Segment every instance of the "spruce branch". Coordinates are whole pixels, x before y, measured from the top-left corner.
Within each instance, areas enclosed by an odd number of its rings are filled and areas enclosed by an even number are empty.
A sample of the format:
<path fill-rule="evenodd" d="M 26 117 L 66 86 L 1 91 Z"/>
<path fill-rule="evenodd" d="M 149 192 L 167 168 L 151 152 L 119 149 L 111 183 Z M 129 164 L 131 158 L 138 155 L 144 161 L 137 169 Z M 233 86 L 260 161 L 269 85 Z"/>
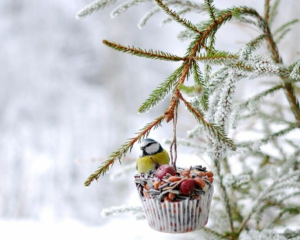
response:
<path fill-rule="evenodd" d="M 260 93 L 249 99 L 245 102 L 241 104 L 240 104 L 239 108 L 242 109 L 249 108 L 249 106 L 254 104 L 258 101 L 262 99 L 262 98 L 267 96 L 271 94 L 273 94 L 277 91 L 285 87 L 281 84 L 280 84 L 278 85 L 277 85 Z"/>
<path fill-rule="evenodd" d="M 231 111 L 231 108 L 233 95 L 235 91 L 235 84 L 238 78 L 235 73 L 230 73 L 226 80 L 225 80 L 221 90 L 217 107 L 215 114 L 215 121 L 219 124 L 221 128 L 225 129 L 227 124 L 227 120 Z"/>
<path fill-rule="evenodd" d="M 285 29 L 280 35 L 279 37 L 275 39 L 276 44 L 277 44 L 292 30 L 290 29 Z"/>
<path fill-rule="evenodd" d="M 173 0 L 168 0 L 164 2 L 166 5 L 170 6 L 170 5 L 175 7 L 182 8 L 188 7 L 192 9 L 197 10 L 199 12 L 204 12 L 206 9 L 204 5 L 197 2 L 186 0 L 187 1 Z"/>
<path fill-rule="evenodd" d="M 244 13 L 254 17 L 257 18 L 258 22 L 259 22 L 259 26 L 267 37 L 266 38 L 268 45 L 268 47 L 272 55 L 274 62 L 278 64 L 282 64 L 282 58 L 280 57 L 276 43 L 273 38 L 273 36 L 271 33 L 268 23 L 253 9 L 247 8 L 248 7 L 243 7 L 237 10 L 240 12 L 242 9 Z M 298 100 L 295 95 L 294 90 L 294 89 L 291 83 L 287 82 L 285 77 L 281 76 L 281 78 L 283 82 L 285 87 L 285 91 L 286 95 L 296 119 L 300 124 L 300 106 Z M 269 22 L 271 21 L 271 15 L 270 13 Z"/>
<path fill-rule="evenodd" d="M 215 22 L 216 20 L 215 16 L 216 14 L 216 10 L 213 4 L 213 0 L 205 0 L 204 3 L 208 13 L 209 13 L 211 19 Z"/>
<path fill-rule="evenodd" d="M 79 19 L 87 16 L 98 10 L 102 9 L 111 4 L 113 4 L 118 0 L 97 0 L 93 2 L 92 3 L 85 7 L 77 13 L 76 18 Z"/>
<path fill-rule="evenodd" d="M 283 208 L 272 221 L 268 226 L 267 228 L 272 228 L 276 225 L 282 223 L 284 221 L 283 217 L 287 215 L 289 216 L 292 215 L 296 215 L 300 214 L 300 206 L 298 205 L 287 205 L 289 206 L 284 206 Z"/>
<path fill-rule="evenodd" d="M 164 100 L 169 93 L 175 86 L 183 70 L 183 66 L 181 66 L 177 69 L 163 82 L 153 91 L 147 99 L 140 107 L 138 111 L 141 113 L 147 112 L 149 110 L 163 100 Z"/>
<path fill-rule="evenodd" d="M 160 11 L 160 8 L 156 6 L 153 8 L 144 15 L 140 20 L 138 24 L 138 26 L 141 30 L 143 28 L 151 17 L 157 13 L 161 12 Z"/>
<path fill-rule="evenodd" d="M 106 161 L 100 166 L 98 170 L 91 174 L 85 182 L 85 186 L 89 186 L 93 180 L 98 180 L 100 176 L 106 174 L 108 170 L 112 167 L 116 160 L 120 160 L 118 161 L 121 162 L 121 158 L 126 155 L 126 153 L 132 149 L 134 145 L 137 141 L 139 142 L 144 138 L 148 136 L 151 130 L 156 128 L 161 124 L 164 119 L 164 116 L 160 116 L 155 120 L 151 123 L 148 124 L 138 132 L 136 137 L 130 139 L 124 144 L 116 151 L 112 153 Z"/>
<path fill-rule="evenodd" d="M 107 41 L 108 40 L 103 40 L 103 43 L 107 46 L 116 50 L 119 51 L 131 54 L 136 56 L 149 58 L 154 59 L 170 61 L 182 61 L 186 59 L 169 53 L 166 53 L 162 51 L 145 50 L 139 49 L 141 48 L 127 47 L 122 45 Z"/>
<path fill-rule="evenodd" d="M 276 139 L 298 128 L 300 128 L 300 125 L 297 123 L 293 123 L 295 124 L 291 124 L 289 127 L 274 133 L 269 135 L 266 137 L 259 140 L 251 141 L 250 141 L 241 142 L 235 145 L 238 147 L 248 147 L 252 145 L 260 146 Z"/>
<path fill-rule="evenodd" d="M 216 65 L 228 63 L 228 61 L 233 61 L 238 59 L 238 55 L 237 55 L 222 51 L 214 51 L 214 52 L 204 55 L 205 54 L 201 54 L 198 56 L 194 57 L 194 60 L 198 61 L 212 64 Z"/>
<path fill-rule="evenodd" d="M 115 18 L 116 17 L 122 13 L 123 13 L 131 7 L 133 6 L 137 6 L 138 5 L 146 2 L 150 2 L 152 0 L 130 0 L 132 1 L 128 1 L 123 3 L 119 6 L 114 9 L 111 13 L 111 15 L 110 13 L 111 18 Z"/>
<path fill-rule="evenodd" d="M 293 69 L 292 70 L 290 76 L 292 78 L 298 80 L 300 80 L 300 60 L 297 61 L 289 67 Z"/>
<path fill-rule="evenodd" d="M 124 213 L 131 213 L 135 215 L 141 213 L 143 213 L 143 208 L 140 206 L 114 206 L 116 207 L 112 207 L 105 209 L 102 210 L 101 215 L 104 217 L 110 217 L 108 216 Z"/>
<path fill-rule="evenodd" d="M 202 93 L 203 93 L 200 100 L 200 103 L 204 111 L 207 111 L 208 109 L 208 105 L 209 95 L 206 82 L 204 80 L 199 66 L 197 62 L 195 60 L 193 61 L 192 62 L 192 67 L 193 77 L 195 85 L 196 86 L 201 86 L 202 88 Z"/>
<path fill-rule="evenodd" d="M 205 87 L 206 84 L 205 83 L 199 66 L 196 61 L 192 61 L 192 69 L 194 82 L 196 86 L 201 86 Z"/>
<path fill-rule="evenodd" d="M 187 7 L 188 8 L 185 8 L 177 12 L 178 15 L 181 16 L 182 16 L 187 13 L 192 11 L 192 9 Z M 168 24 L 166 23 L 170 23 L 174 20 L 173 19 L 172 17 L 168 17 L 162 21 L 160 25 L 161 26 Z"/>
<path fill-rule="evenodd" d="M 275 36 L 276 35 L 283 31 L 285 31 L 287 28 L 288 27 L 295 24 L 299 22 L 299 19 L 296 19 L 289 21 L 281 26 L 275 30 L 273 35 Z"/>
<path fill-rule="evenodd" d="M 172 10 L 160 0 L 155 0 L 155 1 L 160 8 L 168 15 L 177 22 L 191 30 L 197 33 L 201 34 L 201 33 L 194 24 L 193 24 L 189 21 L 180 17 L 176 12 Z"/>
<path fill-rule="evenodd" d="M 204 231 L 210 235 L 217 239 L 224 239 L 223 235 L 212 229 L 207 227 L 203 228 L 203 230 Z"/>
<path fill-rule="evenodd" d="M 250 55 L 251 54 L 255 51 L 256 51 L 262 41 L 263 40 L 267 37 L 266 36 L 265 34 L 262 34 L 252 40 L 248 43 L 246 45 L 240 52 L 241 59 L 244 60 L 248 60 Z"/>
<path fill-rule="evenodd" d="M 275 18 L 278 13 L 278 8 L 281 0 L 276 0 L 270 10 L 269 19 L 268 24 L 271 26 Z"/>
<path fill-rule="evenodd" d="M 179 99 L 183 101 L 187 108 L 195 117 L 201 125 L 203 125 L 206 131 L 209 135 L 209 136 L 213 136 L 219 143 L 226 146 L 232 150 L 236 150 L 236 147 L 232 139 L 228 138 L 223 130 L 218 126 L 214 124 L 210 123 L 207 122 L 201 114 L 200 112 L 193 108 L 191 104 L 184 99 L 180 92 L 177 92 L 177 95 Z"/>
<path fill-rule="evenodd" d="M 270 0 L 265 0 L 265 5 L 264 9 L 265 7 L 264 12 L 265 10 L 264 18 L 267 23 L 269 21 L 270 7 Z"/>
<path fill-rule="evenodd" d="M 224 161 L 224 150 L 222 145 L 220 144 L 214 144 L 213 149 L 214 147 L 213 157 L 214 155 L 213 161 L 215 169 L 216 169 L 217 175 L 219 178 L 219 184 L 221 192 L 222 199 L 224 203 L 227 217 L 228 222 L 229 222 L 231 233 L 233 233 L 235 232 L 233 223 L 232 208 L 230 201 L 228 190 L 225 186 L 224 181 L 224 177 L 221 173 L 221 162 Z"/>
<path fill-rule="evenodd" d="M 284 167 L 283 170 L 282 169 L 281 174 L 278 174 L 277 177 L 274 182 L 261 193 L 256 199 L 251 209 L 248 214 L 244 217 L 243 221 L 237 233 L 240 234 L 247 225 L 252 216 L 256 211 L 254 210 L 256 209 L 260 206 L 265 199 L 266 195 L 274 189 L 277 185 L 279 183 L 282 181 L 282 176 L 284 177 L 285 172 L 286 174 L 286 170 Z M 289 165 L 289 162 L 286 164 Z"/>

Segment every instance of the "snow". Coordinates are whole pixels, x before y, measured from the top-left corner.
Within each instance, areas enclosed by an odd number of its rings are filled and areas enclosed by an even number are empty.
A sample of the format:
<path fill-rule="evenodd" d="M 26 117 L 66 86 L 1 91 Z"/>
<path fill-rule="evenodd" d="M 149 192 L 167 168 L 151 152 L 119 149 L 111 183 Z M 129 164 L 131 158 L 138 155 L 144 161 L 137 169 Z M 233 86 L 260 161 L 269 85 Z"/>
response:
<path fill-rule="evenodd" d="M 131 240 L 138 239 L 142 240 L 165 239 L 171 239 L 175 240 L 186 239 L 184 240 L 192 239 L 194 233 L 175 234 L 162 233 L 152 230 L 145 221 L 136 221 L 135 219 L 119 220 L 115 220 L 101 227 L 95 227 L 87 226 L 77 221 L 71 219 L 67 219 L 61 222 L 53 223 L 24 220 L 12 221 L 0 220 L 0 240 L 19 240 L 23 238 L 33 240 L 63 240 L 70 239 L 74 240 L 91 239 L 110 239 Z"/>

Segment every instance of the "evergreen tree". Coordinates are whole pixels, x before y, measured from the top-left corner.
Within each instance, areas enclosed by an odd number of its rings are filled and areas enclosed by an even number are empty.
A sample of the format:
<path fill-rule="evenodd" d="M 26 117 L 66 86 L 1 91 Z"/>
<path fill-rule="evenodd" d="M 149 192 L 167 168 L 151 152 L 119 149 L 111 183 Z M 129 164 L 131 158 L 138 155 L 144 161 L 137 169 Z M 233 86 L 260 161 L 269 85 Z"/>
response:
<path fill-rule="evenodd" d="M 178 39 L 191 41 L 184 56 L 178 56 L 174 54 L 156 50 L 145 50 L 135 47 L 130 47 L 104 40 L 104 44 L 116 50 L 137 56 L 159 60 L 180 62 L 178 68 L 152 92 L 138 110 L 143 113 L 148 111 L 170 95 L 171 99 L 169 106 L 163 114 L 148 124 L 110 156 L 85 183 L 86 186 L 107 172 L 117 160 L 121 161 L 122 157 L 131 150 L 133 146 L 148 135 L 150 131 L 158 127 L 163 121 L 176 123 L 178 104 L 182 103 L 195 118 L 199 124 L 189 131 L 186 139 L 174 140 L 170 142 L 196 148 L 209 155 L 214 167 L 217 190 L 215 194 L 210 219 L 213 225 L 198 232 L 206 239 L 300 239 L 300 230 L 294 231 L 288 229 L 286 222 L 299 216 L 300 208 L 299 200 L 300 190 L 300 151 L 299 138 L 290 138 L 288 134 L 299 132 L 300 122 L 300 108 L 297 96 L 299 89 L 297 83 L 300 79 L 300 60 L 288 65 L 284 64 L 277 45 L 298 21 L 297 19 L 284 23 L 278 29 L 273 29 L 272 24 L 279 10 L 280 0 L 265 0 L 264 13 L 260 14 L 254 8 L 243 6 L 223 10 L 215 8 L 213 0 L 204 0 L 203 4 L 187 0 L 131 0 L 116 7 L 111 14 L 113 18 L 129 8 L 147 2 L 152 2 L 156 5 L 146 13 L 139 23 L 140 28 L 144 27 L 148 20 L 161 11 L 168 16 L 162 23 L 174 21 L 183 26 L 184 30 L 179 33 Z M 253 26 L 260 34 L 253 39 L 237 52 L 226 52 L 215 48 L 216 32 L 228 21 L 234 21 Z M 245 101 L 240 101 L 234 96 L 237 81 L 251 81 L 264 75 L 264 84 L 268 84 L 268 88 Z M 78 19 L 84 17 L 111 4 L 115 4 L 117 0 L 97 0 L 86 7 L 77 14 Z M 194 24 L 183 16 L 188 13 L 207 13 L 207 20 Z M 235 133 L 246 134 L 250 131 L 260 132 L 261 138 L 241 141 L 234 137 Z M 106 215 L 118 212 L 131 211 L 141 216 L 142 212 L 140 208 L 117 208 L 105 210 Z M 284 91 L 287 102 L 275 103 L 273 95 L 280 91 Z M 278 154 L 273 155 L 260 149 L 268 143 Z M 189 75 L 194 79 L 193 86 L 185 85 Z M 233 171 L 233 164 L 239 165 L 242 171 L 238 174 Z M 205 135 L 207 141 L 199 143 L 198 138 Z M 286 231 L 279 233 L 277 227 L 285 227 Z M 259 48 L 265 49 L 265 54 L 261 54 Z"/>

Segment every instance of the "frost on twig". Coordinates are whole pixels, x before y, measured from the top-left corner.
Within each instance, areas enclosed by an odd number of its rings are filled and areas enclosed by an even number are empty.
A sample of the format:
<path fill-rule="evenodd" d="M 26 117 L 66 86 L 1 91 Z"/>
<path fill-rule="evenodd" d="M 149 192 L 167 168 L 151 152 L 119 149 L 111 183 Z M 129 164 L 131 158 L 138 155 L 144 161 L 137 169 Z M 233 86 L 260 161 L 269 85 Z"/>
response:
<path fill-rule="evenodd" d="M 109 217 L 109 216 L 121 214 L 126 213 L 130 213 L 136 216 L 137 219 L 140 220 L 145 219 L 145 217 L 144 212 L 142 207 L 138 206 L 115 206 L 109 208 L 103 209 L 101 213 L 102 217 Z"/>
<path fill-rule="evenodd" d="M 92 14 L 94 12 L 104 8 L 109 5 L 112 4 L 113 4 L 118 0 L 97 0 L 88 5 L 78 12 L 76 18 L 79 19 L 87 16 L 88 15 Z"/>

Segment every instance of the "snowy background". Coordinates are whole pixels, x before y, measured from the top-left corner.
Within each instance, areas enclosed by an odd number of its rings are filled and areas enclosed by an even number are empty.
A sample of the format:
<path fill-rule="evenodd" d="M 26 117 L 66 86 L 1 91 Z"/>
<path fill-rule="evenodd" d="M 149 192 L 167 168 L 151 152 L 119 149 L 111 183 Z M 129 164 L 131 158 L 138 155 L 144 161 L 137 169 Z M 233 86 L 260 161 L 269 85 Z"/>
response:
<path fill-rule="evenodd" d="M 88 188 L 84 187 L 83 182 L 111 152 L 115 150 L 139 129 L 163 112 L 169 101 L 164 102 L 148 114 L 138 115 L 137 109 L 159 82 L 166 78 L 178 64 L 143 59 L 113 51 L 102 44 L 103 39 L 146 49 L 156 49 L 180 55 L 184 55 L 187 42 L 176 41 L 176 36 L 181 27 L 173 23 L 160 29 L 159 22 L 164 19 L 162 14 L 151 20 L 144 30 L 139 30 L 136 25 L 145 12 L 151 8 L 151 3 L 134 9 L 112 21 L 109 16 L 110 8 L 79 21 L 75 19 L 76 12 L 91 1 L 84 0 L 62 1 L 58 0 L 44 1 L 29 0 L 25 1 L 0 0 L 0 37 L 1 41 L 0 52 L 0 208 L 0 239 L 19 239 L 27 235 L 33 239 L 77 239 L 100 238 L 109 234 L 113 237 L 122 235 L 122 239 L 152 239 L 156 237 L 168 239 L 193 239 L 193 233 L 176 235 L 162 234 L 150 230 L 145 221 L 136 222 L 133 217 L 126 215 L 102 219 L 101 214 L 102 209 L 118 205 L 139 205 L 138 198 L 132 180 L 133 171 L 119 178 L 113 179 L 117 171 L 122 170 L 122 166 L 115 165 L 111 175 L 101 178 L 99 183 L 94 183 Z M 218 34 L 225 36 L 218 44 L 219 49 L 236 51 L 247 41 L 258 34 L 251 29 L 242 30 L 241 26 L 229 24 Z M 285 50 L 284 61 L 289 63 L 299 57 L 299 24 L 288 39 L 297 39 L 294 44 L 285 45 L 286 41 L 282 41 L 280 48 Z M 297 16 L 300 4 L 296 1 L 289 0 L 280 16 L 280 21 L 285 21 Z M 195 122 L 189 114 L 182 112 L 180 116 L 179 132 L 182 136 Z M 171 137 L 171 126 L 165 125 L 150 136 L 159 140 Z M 133 152 L 124 161 L 123 165 L 132 164 L 138 155 L 138 149 L 134 148 Z M 224 3 L 220 0 L 215 5 L 221 8 L 239 4 L 237 0 Z M 262 12 L 263 5 L 261 1 L 244 1 Z M 246 90 L 241 87 L 239 93 L 244 96 L 251 94 L 251 87 Z"/>

